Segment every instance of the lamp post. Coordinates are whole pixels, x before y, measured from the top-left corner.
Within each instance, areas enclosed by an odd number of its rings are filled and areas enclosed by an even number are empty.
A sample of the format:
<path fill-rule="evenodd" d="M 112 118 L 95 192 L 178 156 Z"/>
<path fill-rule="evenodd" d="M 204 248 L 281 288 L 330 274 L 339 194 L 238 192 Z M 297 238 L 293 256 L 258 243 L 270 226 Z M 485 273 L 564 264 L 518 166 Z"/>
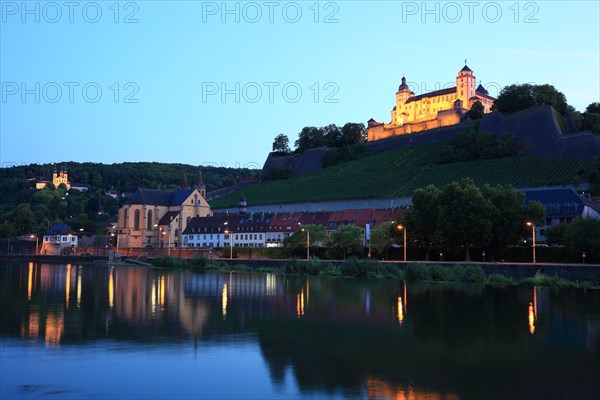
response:
<path fill-rule="evenodd" d="M 307 261 L 309 260 L 310 256 L 310 232 L 308 229 L 302 228 L 301 230 L 302 232 L 306 231 L 307 235 L 307 241 L 306 245 L 307 249 Z"/>
<path fill-rule="evenodd" d="M 31 235 L 31 238 L 34 238 L 34 236 L 36 240 L 35 255 L 38 255 L 38 236 L 36 235 Z"/>
<path fill-rule="evenodd" d="M 233 247 L 233 237 L 232 233 L 228 230 L 225 230 L 224 233 L 228 235 L 229 235 L 230 243 L 230 259 L 232 259 Z"/>
<path fill-rule="evenodd" d="M 407 249 L 406 232 L 407 230 L 405 226 L 401 225 L 397 225 L 397 229 L 403 231 L 403 244 L 404 262 L 408 261 L 407 260 Z"/>
<path fill-rule="evenodd" d="M 535 230 L 535 226 L 533 222 L 526 222 L 526 225 L 531 227 L 532 229 L 532 252 L 533 264 L 536 264 L 536 245 Z"/>

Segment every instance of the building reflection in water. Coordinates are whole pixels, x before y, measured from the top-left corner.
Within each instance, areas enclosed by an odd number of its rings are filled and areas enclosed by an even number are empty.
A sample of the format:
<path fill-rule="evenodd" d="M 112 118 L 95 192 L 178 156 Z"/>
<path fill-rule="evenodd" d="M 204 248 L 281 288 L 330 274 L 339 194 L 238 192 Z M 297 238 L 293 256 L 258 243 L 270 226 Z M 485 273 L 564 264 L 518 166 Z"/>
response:
<path fill-rule="evenodd" d="M 533 301 L 529 303 L 528 311 L 528 315 L 529 331 L 531 335 L 533 335 L 535 331 L 535 324 L 537 321 L 537 293 L 536 286 L 533 286 Z"/>
<path fill-rule="evenodd" d="M 71 264 L 67 264 L 66 269 L 67 269 L 65 279 L 65 303 L 67 311 L 69 307 L 70 294 L 70 292 L 71 278 L 70 280 L 71 272 Z"/>
<path fill-rule="evenodd" d="M 391 383 L 379 378 L 367 377 L 366 386 L 368 399 L 387 400 L 457 400 L 461 398 L 456 394 L 449 393 L 445 394 L 436 393 L 429 390 L 425 391 L 411 386 L 412 385 L 404 385 L 395 383 Z"/>
<path fill-rule="evenodd" d="M 222 307 L 222 311 L 223 319 L 225 319 L 227 314 L 228 294 L 227 286 L 227 282 L 223 282 L 222 295 L 221 293 Z"/>
<path fill-rule="evenodd" d="M 78 266 L 77 271 L 77 289 L 76 287 L 77 295 L 77 308 L 81 308 L 82 285 L 82 266 Z"/>
<path fill-rule="evenodd" d="M 114 306 L 115 281 L 115 276 L 114 267 L 111 267 L 109 275 L 108 290 L 108 299 L 109 307 L 111 310 Z"/>
<path fill-rule="evenodd" d="M 400 325 L 402 325 L 405 317 L 406 311 L 407 298 L 407 294 L 406 281 L 403 281 L 403 292 L 402 296 L 398 294 L 396 308 L 397 306 L 397 319 Z"/>
<path fill-rule="evenodd" d="M 299 318 L 304 315 L 304 306 L 305 308 L 304 300 L 305 302 L 304 288 L 302 288 L 300 293 L 297 294 L 297 318 Z"/>
<path fill-rule="evenodd" d="M 265 277 L 266 283 L 266 295 L 269 296 L 274 296 L 276 293 L 276 275 L 272 273 L 267 273 Z"/>

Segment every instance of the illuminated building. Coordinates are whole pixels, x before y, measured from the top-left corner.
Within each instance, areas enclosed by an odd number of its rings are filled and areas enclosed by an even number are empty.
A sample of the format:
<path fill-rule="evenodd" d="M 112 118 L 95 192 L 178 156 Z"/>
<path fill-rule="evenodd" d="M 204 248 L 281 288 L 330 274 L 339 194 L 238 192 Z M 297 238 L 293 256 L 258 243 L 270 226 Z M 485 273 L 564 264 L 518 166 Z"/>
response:
<path fill-rule="evenodd" d="M 212 214 L 210 206 L 203 195 L 205 189 L 197 188 L 173 191 L 140 188 L 128 198 L 118 212 L 118 238 L 117 247 L 181 247 L 183 232 L 192 218 L 209 216 Z"/>
<path fill-rule="evenodd" d="M 53 173 L 52 182 L 56 189 L 60 184 L 65 184 L 68 190 L 72 187 L 68 180 L 68 176 L 66 168 L 62 168 L 59 173 L 55 168 Z M 41 180 L 36 183 L 36 189 L 40 190 L 46 187 L 49 182 L 45 180 Z"/>
<path fill-rule="evenodd" d="M 460 123 L 467 111 L 478 101 L 483 105 L 484 113 L 489 113 L 495 100 L 481 84 L 476 88 L 476 79 L 471 69 L 465 64 L 456 77 L 456 86 L 418 95 L 412 92 L 406 82 L 406 78 L 402 77 L 402 82 L 396 93 L 396 104 L 391 112 L 391 122 L 387 124 L 377 122 L 372 119 L 368 121 L 368 140 L 373 141 L 391 137 Z"/>

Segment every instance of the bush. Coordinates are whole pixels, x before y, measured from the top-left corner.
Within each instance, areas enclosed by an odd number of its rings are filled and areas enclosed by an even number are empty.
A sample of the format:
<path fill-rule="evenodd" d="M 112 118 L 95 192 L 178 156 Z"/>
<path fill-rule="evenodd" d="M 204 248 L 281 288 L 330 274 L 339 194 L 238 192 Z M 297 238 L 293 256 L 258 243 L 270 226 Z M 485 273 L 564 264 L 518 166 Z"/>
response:
<path fill-rule="evenodd" d="M 405 279 L 410 282 L 419 281 L 424 281 L 431 280 L 430 268 L 425 264 L 412 262 L 407 265 L 405 272 Z"/>
<path fill-rule="evenodd" d="M 482 270 L 479 266 L 469 265 L 464 268 L 461 281 L 469 283 L 476 283 L 483 284 L 485 281 L 485 276 Z"/>
<path fill-rule="evenodd" d="M 487 280 L 487 284 L 497 287 L 501 287 L 514 285 L 514 281 L 510 278 L 500 274 L 496 274 L 489 276 Z"/>
<path fill-rule="evenodd" d="M 197 257 L 188 261 L 188 264 L 191 269 L 198 270 L 204 270 L 207 264 L 210 260 L 204 257 Z"/>
<path fill-rule="evenodd" d="M 250 272 L 254 271 L 253 268 L 243 264 L 238 264 L 240 265 L 235 265 L 231 267 L 232 270 L 238 272 Z"/>
<path fill-rule="evenodd" d="M 178 258 L 165 256 L 160 256 L 153 259 L 152 262 L 153 267 L 162 268 L 169 268 L 173 269 L 186 268 L 188 265 L 185 259 Z"/>
<path fill-rule="evenodd" d="M 519 285 L 536 286 L 542 286 L 562 288 L 576 288 L 581 286 L 578 283 L 561 278 L 557 276 L 550 276 L 538 273 L 533 277 L 525 278 L 521 279 L 518 283 Z"/>
<path fill-rule="evenodd" d="M 342 264 L 340 268 L 341 275 L 355 277 L 382 277 L 389 276 L 398 277 L 399 275 L 399 269 L 393 265 L 380 264 L 373 260 L 359 259 L 355 257 L 351 257 Z"/>

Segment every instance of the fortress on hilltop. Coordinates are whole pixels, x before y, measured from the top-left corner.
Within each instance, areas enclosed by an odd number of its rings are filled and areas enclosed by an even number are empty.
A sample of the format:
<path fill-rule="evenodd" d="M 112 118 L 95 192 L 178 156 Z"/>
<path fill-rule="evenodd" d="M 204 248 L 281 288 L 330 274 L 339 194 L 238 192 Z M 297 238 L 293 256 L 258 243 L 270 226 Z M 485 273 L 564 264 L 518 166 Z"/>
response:
<path fill-rule="evenodd" d="M 496 98 L 490 96 L 485 88 L 480 83 L 476 88 L 476 79 L 473 72 L 466 64 L 465 59 L 465 65 L 458 73 L 456 80 L 456 86 L 419 95 L 414 94 L 406 83 L 406 78 L 402 77 L 402 82 L 396 93 L 396 104 L 391 112 L 391 122 L 386 124 L 370 119 L 368 123 L 368 141 L 373 141 L 391 137 L 460 123 L 467 111 L 471 108 L 473 104 L 480 101 L 484 108 L 484 113 L 489 113 Z"/>

